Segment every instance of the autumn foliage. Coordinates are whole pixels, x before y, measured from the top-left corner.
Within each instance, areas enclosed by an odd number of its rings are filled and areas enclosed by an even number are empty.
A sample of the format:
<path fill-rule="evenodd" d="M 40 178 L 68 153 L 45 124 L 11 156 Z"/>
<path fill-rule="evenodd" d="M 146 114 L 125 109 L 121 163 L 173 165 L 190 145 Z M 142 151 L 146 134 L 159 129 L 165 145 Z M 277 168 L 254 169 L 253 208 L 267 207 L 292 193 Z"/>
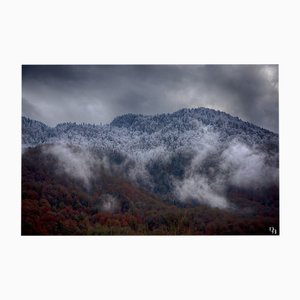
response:
<path fill-rule="evenodd" d="M 163 199 L 146 191 L 121 177 L 109 175 L 99 171 L 95 176 L 92 184 L 88 187 L 78 180 L 57 172 L 56 163 L 53 157 L 44 155 L 39 147 L 28 149 L 23 155 L 22 160 L 22 235 L 29 235 L 215 235 L 270 234 L 269 227 L 279 228 L 278 187 L 273 187 L 265 191 L 250 192 L 245 190 L 229 189 L 228 194 L 232 207 L 228 209 L 213 208 L 206 205 L 177 203 L 174 199 L 169 198 Z"/>

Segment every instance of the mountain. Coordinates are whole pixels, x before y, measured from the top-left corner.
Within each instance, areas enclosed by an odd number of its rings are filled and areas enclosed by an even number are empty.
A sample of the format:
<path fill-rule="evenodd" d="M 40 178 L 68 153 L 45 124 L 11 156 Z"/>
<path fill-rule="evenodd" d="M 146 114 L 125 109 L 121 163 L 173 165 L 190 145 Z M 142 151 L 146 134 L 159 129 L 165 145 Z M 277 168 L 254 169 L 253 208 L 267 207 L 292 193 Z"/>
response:
<path fill-rule="evenodd" d="M 250 145 L 259 145 L 268 148 L 278 149 L 278 135 L 269 131 L 239 119 L 223 112 L 205 108 L 200 108 L 196 109 L 183 109 L 171 114 L 163 114 L 152 116 L 148 116 L 128 114 L 117 117 L 109 124 L 105 125 L 99 125 L 68 123 L 59 124 L 53 128 L 47 126 L 40 122 L 31 120 L 22 116 L 22 143 L 26 146 L 30 146 L 45 143 L 52 143 L 61 142 L 73 144 L 104 148 L 110 148 L 127 151 L 133 148 L 138 149 L 147 149 L 156 147 L 158 145 L 174 149 L 184 145 L 185 141 L 189 139 L 193 142 L 196 137 L 204 130 L 211 132 L 218 133 L 220 139 L 225 142 L 237 138 Z"/>
<path fill-rule="evenodd" d="M 61 221 L 62 215 L 61 209 L 71 205 L 73 213 L 77 215 L 79 210 L 93 226 L 84 230 L 92 232 L 104 232 L 95 228 L 94 212 L 117 224 L 122 233 L 121 222 L 123 213 L 137 225 L 126 229 L 129 234 L 169 234 L 213 234 L 217 232 L 245 234 L 256 232 L 260 234 L 268 234 L 266 225 L 279 227 L 279 140 L 277 134 L 244 121 L 223 112 L 205 108 L 197 109 L 183 109 L 171 114 L 163 114 L 152 116 L 128 114 L 117 117 L 109 124 L 102 125 L 67 123 L 59 124 L 55 127 L 49 127 L 42 123 L 22 116 L 22 143 L 23 147 L 22 164 L 22 199 L 27 201 L 24 229 L 28 233 L 36 232 L 38 227 L 32 223 L 31 210 L 40 211 L 41 203 L 46 203 L 51 212 L 49 218 L 54 214 Z M 252 224 L 251 229 L 238 225 L 232 232 L 228 225 L 238 222 L 240 224 Z M 207 230 L 203 227 L 205 217 L 212 222 L 213 229 Z M 222 228 L 215 227 L 219 219 L 226 218 Z M 181 232 L 178 224 L 189 216 Z M 70 217 L 78 233 L 82 232 L 74 222 L 74 217 Z M 56 226 L 51 232 L 59 232 Z"/>

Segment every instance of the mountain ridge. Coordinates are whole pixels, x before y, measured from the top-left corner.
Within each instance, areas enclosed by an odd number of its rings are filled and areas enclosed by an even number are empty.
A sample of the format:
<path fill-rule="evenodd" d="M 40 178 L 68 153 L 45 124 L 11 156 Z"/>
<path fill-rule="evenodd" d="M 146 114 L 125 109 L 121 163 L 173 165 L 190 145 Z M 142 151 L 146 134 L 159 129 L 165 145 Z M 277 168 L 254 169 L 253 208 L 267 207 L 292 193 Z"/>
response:
<path fill-rule="evenodd" d="M 250 125 L 251 127 L 258 128 L 266 132 L 270 132 L 276 135 L 279 134 L 270 130 L 259 126 L 255 124 L 248 121 L 245 121 L 238 117 L 222 111 L 209 108 L 201 107 L 197 108 L 183 108 L 171 113 L 151 114 L 153 115 L 140 114 L 128 113 L 117 116 L 109 123 L 103 124 L 100 122 L 99 124 L 82 122 L 60 122 L 54 126 L 50 126 L 41 121 L 35 120 L 30 118 L 26 116 L 22 116 L 22 120 L 26 120 L 35 122 L 47 127 L 53 129 L 62 125 L 68 124 L 79 125 L 102 126 L 106 126 L 110 125 L 115 126 L 121 119 L 129 117 L 134 118 L 139 118 L 141 117 L 145 119 L 154 119 L 162 117 L 178 116 L 183 113 L 188 112 L 186 113 L 201 112 L 208 112 L 223 116 L 229 119 L 244 123 Z"/>
<path fill-rule="evenodd" d="M 54 127 L 50 127 L 39 121 L 32 120 L 26 117 L 22 116 L 22 140 L 23 146 L 32 146 L 44 143 L 53 143 L 60 142 L 105 148 L 106 147 L 118 147 L 119 144 L 129 144 L 129 140 L 135 140 L 142 147 L 148 147 L 151 139 L 156 146 L 161 143 L 165 146 L 171 144 L 176 148 L 182 146 L 186 140 L 197 137 L 197 141 L 201 132 L 207 131 L 217 133 L 218 137 L 223 141 L 230 141 L 235 138 L 237 138 L 250 145 L 258 144 L 263 145 L 267 148 L 278 148 L 278 134 L 232 116 L 223 112 L 205 108 L 199 108 L 195 109 L 182 109 L 173 113 L 152 115 L 131 114 L 127 114 L 116 117 L 110 124 L 95 124 L 83 123 L 79 124 L 72 122 L 59 123 Z M 127 136 L 127 140 L 123 139 Z"/>

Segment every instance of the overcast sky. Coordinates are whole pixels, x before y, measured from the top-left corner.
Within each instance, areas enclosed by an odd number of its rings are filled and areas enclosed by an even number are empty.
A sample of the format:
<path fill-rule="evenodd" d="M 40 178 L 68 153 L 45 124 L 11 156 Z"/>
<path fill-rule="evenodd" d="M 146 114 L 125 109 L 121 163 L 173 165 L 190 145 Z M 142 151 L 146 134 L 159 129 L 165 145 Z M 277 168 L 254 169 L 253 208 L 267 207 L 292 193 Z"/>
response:
<path fill-rule="evenodd" d="M 61 122 L 69 122 L 108 123 L 116 116 L 127 113 L 155 114 L 160 113 L 174 112 L 182 108 L 207 107 L 223 111 L 278 133 L 278 65 L 272 65 L 57 65 L 27 65 L 22 67 L 22 115 L 41 121 L 52 127 Z"/>

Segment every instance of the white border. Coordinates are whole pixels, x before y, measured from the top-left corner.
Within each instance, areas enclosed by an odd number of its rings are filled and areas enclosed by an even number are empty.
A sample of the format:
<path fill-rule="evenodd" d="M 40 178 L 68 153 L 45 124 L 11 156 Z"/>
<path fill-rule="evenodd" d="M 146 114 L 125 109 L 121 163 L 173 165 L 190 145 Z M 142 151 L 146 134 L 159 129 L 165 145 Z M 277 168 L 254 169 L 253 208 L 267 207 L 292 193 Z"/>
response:
<path fill-rule="evenodd" d="M 299 49 L 297 42 L 299 23 L 296 1 L 285 1 L 283 5 L 275 1 L 208 1 L 204 4 L 199 1 L 84 1 L 16 1 L 2 1 L 0 6 L 1 50 L 1 192 L 1 279 L 0 299 L 79 299 L 100 297 L 104 299 L 200 299 L 268 299 L 299 298 L 296 275 L 292 272 L 299 269 L 299 235 L 298 231 L 299 207 L 296 166 L 300 166 L 297 141 L 299 136 L 299 93 L 298 89 Z M 277 237 L 65 237 L 20 237 L 20 176 L 21 154 L 20 140 L 21 92 L 21 64 L 98 64 L 102 63 L 161 63 L 165 64 L 240 63 L 280 64 L 280 129 L 281 235 Z"/>

